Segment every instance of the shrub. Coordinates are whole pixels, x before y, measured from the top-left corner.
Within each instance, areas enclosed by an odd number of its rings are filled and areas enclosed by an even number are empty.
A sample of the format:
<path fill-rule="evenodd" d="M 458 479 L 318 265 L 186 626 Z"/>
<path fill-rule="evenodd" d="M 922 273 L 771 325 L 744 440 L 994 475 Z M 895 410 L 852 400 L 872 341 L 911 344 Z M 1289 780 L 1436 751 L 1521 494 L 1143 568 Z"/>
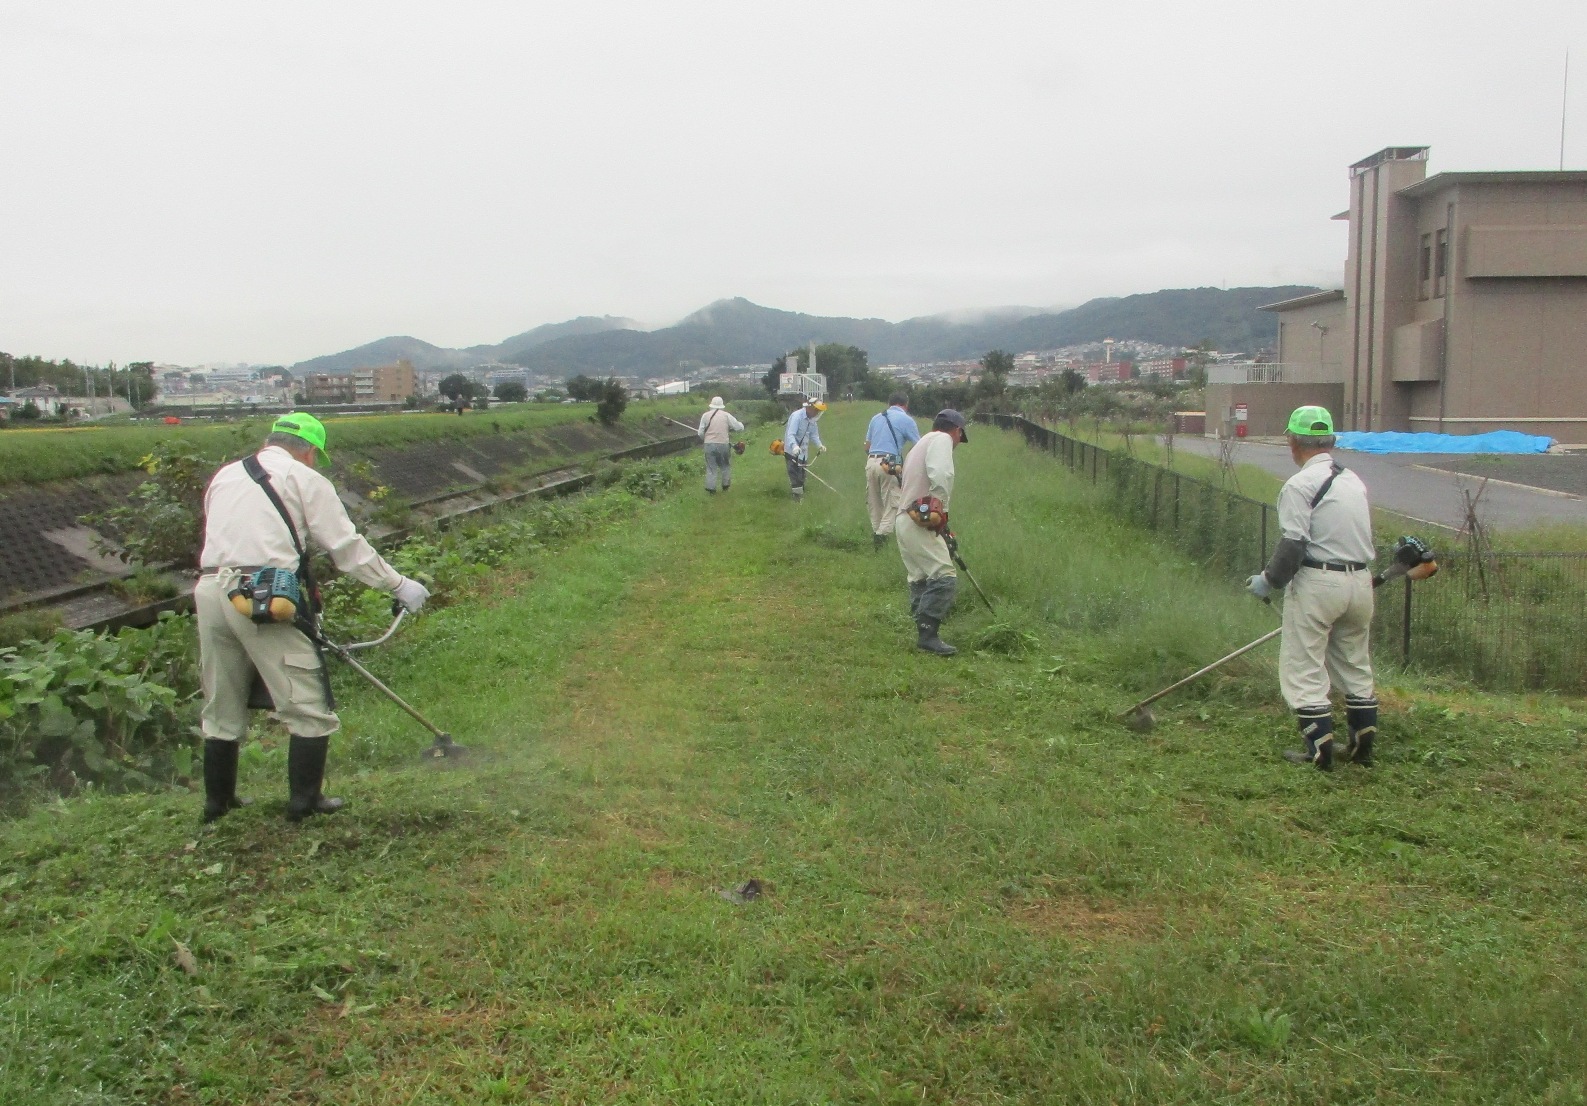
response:
<path fill-rule="evenodd" d="M 203 496 L 216 467 L 216 460 L 201 453 L 188 441 L 178 438 L 160 443 L 140 464 L 152 478 L 139 485 L 128 504 L 83 517 L 82 521 L 97 530 L 109 552 L 134 565 L 196 564 L 202 542 Z"/>
<path fill-rule="evenodd" d="M 628 403 L 628 394 L 626 388 L 614 378 L 609 378 L 601 385 L 600 398 L 596 411 L 597 417 L 602 424 L 610 426 L 616 424 L 620 419 Z"/>

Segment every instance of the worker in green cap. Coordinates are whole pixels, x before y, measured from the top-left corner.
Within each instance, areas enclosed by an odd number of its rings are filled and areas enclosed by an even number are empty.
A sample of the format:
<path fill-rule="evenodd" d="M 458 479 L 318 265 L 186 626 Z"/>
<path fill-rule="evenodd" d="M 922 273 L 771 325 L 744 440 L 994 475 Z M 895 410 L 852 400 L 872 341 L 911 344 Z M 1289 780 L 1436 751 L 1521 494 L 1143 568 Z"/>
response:
<path fill-rule="evenodd" d="M 344 803 L 321 793 L 329 738 L 339 727 L 322 654 L 314 635 L 312 588 L 308 582 L 310 546 L 325 550 L 340 571 L 390 594 L 409 611 L 419 611 L 430 593 L 421 583 L 398 573 L 358 532 L 329 479 L 314 470 L 318 460 L 328 460 L 325 426 L 314 416 L 295 411 L 277 418 L 258 453 L 222 467 L 212 478 L 204 497 L 204 542 L 200 558 L 201 574 L 194 591 L 200 646 L 206 823 L 246 803 L 235 795 L 239 745 L 248 728 L 250 692 L 258 680 L 268 692 L 271 708 L 289 730 L 287 816 L 293 821 L 338 810 Z"/>
<path fill-rule="evenodd" d="M 1305 748 L 1283 754 L 1290 761 L 1329 771 L 1336 760 L 1331 694 L 1336 687 L 1345 697 L 1348 732 L 1342 757 L 1369 766 L 1376 736 L 1378 707 L 1370 655 L 1370 631 L 1374 608 L 1371 565 L 1375 552 L 1367 491 L 1359 476 L 1335 462 L 1330 452 L 1336 442 L 1330 413 L 1321 406 L 1302 406 L 1291 413 L 1286 434 L 1292 458 L 1300 470 L 1283 485 L 1277 502 L 1280 539 L 1265 569 L 1249 578 L 1248 590 L 1262 600 L 1279 590 L 1285 591 L 1280 658 L 1280 683 L 1283 696 L 1296 715 Z"/>

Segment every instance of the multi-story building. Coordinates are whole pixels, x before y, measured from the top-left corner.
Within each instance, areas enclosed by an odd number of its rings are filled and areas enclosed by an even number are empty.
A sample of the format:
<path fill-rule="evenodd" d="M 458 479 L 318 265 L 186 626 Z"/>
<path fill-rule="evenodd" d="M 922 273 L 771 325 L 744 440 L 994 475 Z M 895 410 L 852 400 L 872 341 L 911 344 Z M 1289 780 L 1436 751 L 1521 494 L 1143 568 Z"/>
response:
<path fill-rule="evenodd" d="M 319 404 L 352 403 L 355 399 L 354 374 L 331 374 L 317 373 L 306 375 L 303 379 L 302 391 L 308 404 L 312 405 Z"/>
<path fill-rule="evenodd" d="M 353 401 L 363 403 L 379 403 L 400 402 L 419 392 L 414 368 L 408 360 L 402 359 L 391 365 L 355 369 L 351 375 L 353 386 Z"/>
<path fill-rule="evenodd" d="M 1157 358 L 1140 362 L 1136 367 L 1137 376 L 1143 378 L 1153 378 L 1169 380 L 1181 380 L 1186 376 L 1188 362 L 1186 358 L 1175 357 L 1171 358 Z"/>
<path fill-rule="evenodd" d="M 1471 433 L 1497 429 L 1522 430 L 1570 443 L 1587 442 L 1587 171 L 1452 172 L 1426 176 L 1428 147 L 1389 147 L 1350 167 L 1349 235 L 1342 289 L 1269 305 L 1280 321 L 1277 379 L 1208 386 L 1208 432 L 1243 402 L 1253 435 L 1281 431 L 1255 420 L 1256 411 L 1314 401 L 1331 407 L 1340 429 Z M 1288 390 L 1281 401 L 1272 386 Z"/>
<path fill-rule="evenodd" d="M 1106 361 L 1102 362 L 1089 362 L 1078 369 L 1089 383 L 1122 382 L 1132 379 L 1134 366 L 1129 361 Z"/>

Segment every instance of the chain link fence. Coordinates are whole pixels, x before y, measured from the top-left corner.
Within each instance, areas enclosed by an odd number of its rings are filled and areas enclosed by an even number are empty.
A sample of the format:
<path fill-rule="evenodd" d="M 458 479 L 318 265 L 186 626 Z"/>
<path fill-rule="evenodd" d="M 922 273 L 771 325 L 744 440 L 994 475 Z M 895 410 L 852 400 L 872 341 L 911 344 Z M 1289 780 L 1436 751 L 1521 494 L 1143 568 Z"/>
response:
<path fill-rule="evenodd" d="M 1587 553 L 1487 552 L 1476 556 L 1464 550 L 1438 548 L 1439 574 L 1430 581 L 1393 583 L 1378 592 L 1374 631 L 1377 657 L 1415 670 L 1448 674 L 1493 690 L 1553 690 L 1581 694 L 1587 687 Z M 1160 535 L 1208 571 L 1242 579 L 1265 564 L 1279 536 L 1276 507 L 1229 490 L 1214 481 L 1191 476 L 1077 439 L 1017 415 L 977 415 L 977 419 L 1023 435 L 1029 446 L 1048 452 L 1107 493 L 1117 514 Z M 1388 564 L 1389 546 L 1383 546 L 1379 563 Z"/>

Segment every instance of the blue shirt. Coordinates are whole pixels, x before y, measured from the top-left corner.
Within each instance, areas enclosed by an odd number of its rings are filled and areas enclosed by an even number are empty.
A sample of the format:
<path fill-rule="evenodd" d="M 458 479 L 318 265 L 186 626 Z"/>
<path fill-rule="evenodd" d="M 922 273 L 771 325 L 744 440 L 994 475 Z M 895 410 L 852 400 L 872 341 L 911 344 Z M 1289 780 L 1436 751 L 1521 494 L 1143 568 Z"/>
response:
<path fill-rule="evenodd" d="M 787 422 L 784 437 L 784 451 L 801 461 L 807 456 L 809 445 L 822 446 L 816 420 L 808 416 L 805 408 L 801 406 L 793 412 Z"/>
<path fill-rule="evenodd" d="M 871 418 L 866 434 L 869 453 L 886 453 L 898 460 L 902 460 L 905 445 L 920 441 L 920 432 L 914 419 L 900 407 L 893 406 Z M 894 415 L 895 410 L 901 418 Z"/>

